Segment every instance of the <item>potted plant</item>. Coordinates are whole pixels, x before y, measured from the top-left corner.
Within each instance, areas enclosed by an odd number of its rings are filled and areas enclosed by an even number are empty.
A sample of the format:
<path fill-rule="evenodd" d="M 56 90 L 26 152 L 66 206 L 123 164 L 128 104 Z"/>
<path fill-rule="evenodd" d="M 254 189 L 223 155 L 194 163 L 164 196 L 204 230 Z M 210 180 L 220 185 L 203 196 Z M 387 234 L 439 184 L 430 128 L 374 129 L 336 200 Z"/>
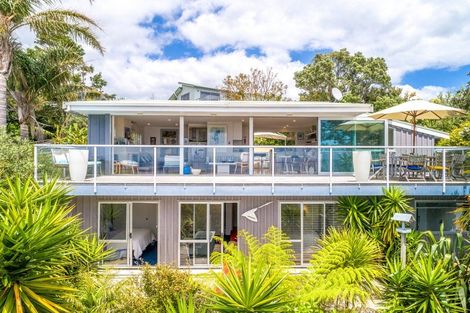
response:
<path fill-rule="evenodd" d="M 72 181 L 81 181 L 85 180 L 87 172 L 89 152 L 87 149 L 70 149 L 68 159 L 69 157 L 69 167 L 70 177 Z"/>

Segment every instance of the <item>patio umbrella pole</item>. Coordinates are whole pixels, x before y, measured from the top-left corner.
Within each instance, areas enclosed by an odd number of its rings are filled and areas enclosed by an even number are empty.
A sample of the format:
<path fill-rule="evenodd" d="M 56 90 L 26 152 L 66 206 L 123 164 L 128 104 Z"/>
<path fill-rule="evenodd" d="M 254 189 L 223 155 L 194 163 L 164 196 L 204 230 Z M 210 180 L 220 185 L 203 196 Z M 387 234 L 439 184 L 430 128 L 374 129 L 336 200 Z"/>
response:
<path fill-rule="evenodd" d="M 413 126 L 413 154 L 415 154 L 416 140 L 416 118 L 414 115 L 412 120 Z"/>

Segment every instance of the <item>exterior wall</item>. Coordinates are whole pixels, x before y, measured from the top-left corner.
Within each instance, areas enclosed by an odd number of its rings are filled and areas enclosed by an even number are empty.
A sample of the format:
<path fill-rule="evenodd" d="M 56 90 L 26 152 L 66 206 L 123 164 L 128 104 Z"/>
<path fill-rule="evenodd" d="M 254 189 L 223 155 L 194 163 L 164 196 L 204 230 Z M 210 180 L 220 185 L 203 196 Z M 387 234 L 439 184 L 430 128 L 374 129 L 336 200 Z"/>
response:
<path fill-rule="evenodd" d="M 250 197 L 140 197 L 103 197 L 81 196 L 74 199 L 76 207 L 74 213 L 80 214 L 83 220 L 83 227 L 90 230 L 90 232 L 97 232 L 98 224 L 98 202 L 115 201 L 124 201 L 128 202 L 137 201 L 159 201 L 159 212 L 158 223 L 159 237 L 158 251 L 159 263 L 167 263 L 177 265 L 178 261 L 179 225 L 178 226 L 179 206 L 179 201 L 208 201 L 206 202 L 214 201 L 235 202 L 239 204 L 238 211 L 238 229 L 248 231 L 260 239 L 268 229 L 272 225 L 279 227 L 280 215 L 280 202 L 286 201 L 293 202 L 298 201 L 333 202 L 338 199 L 334 197 Z M 241 216 L 245 212 L 269 202 L 273 203 L 260 209 L 256 213 L 258 219 L 258 223 L 252 222 Z M 461 198 L 451 197 L 429 196 L 431 197 L 417 197 L 413 198 L 412 205 L 418 200 L 437 201 L 442 200 L 461 201 Z M 337 219 L 335 224 L 340 224 Z M 240 247 L 243 248 L 243 242 Z"/>
<path fill-rule="evenodd" d="M 391 145 L 396 146 L 413 146 L 413 134 L 412 130 L 410 130 L 398 127 L 390 126 L 393 131 L 393 141 L 388 143 Z M 434 147 L 436 140 L 436 138 L 430 135 L 418 132 L 417 131 L 416 140 L 416 146 L 425 146 Z M 413 149 L 403 149 L 399 151 L 401 155 L 402 154 L 411 153 Z M 421 151 L 417 151 L 418 154 L 427 152 Z"/>
<path fill-rule="evenodd" d="M 112 139 L 112 131 L 111 129 L 112 125 L 111 117 L 108 113 L 104 115 L 88 115 L 88 144 L 113 144 Z"/>
<path fill-rule="evenodd" d="M 98 203 L 109 201 L 159 201 L 159 226 L 158 224 L 159 235 L 158 254 L 160 263 L 168 263 L 177 265 L 178 261 L 178 249 L 179 227 L 178 223 L 179 209 L 179 201 L 213 201 L 236 202 L 239 204 L 238 211 L 238 230 L 244 229 L 259 238 L 261 238 L 271 225 L 279 227 L 279 201 L 334 201 L 335 199 L 331 197 L 231 197 L 119 197 L 110 197 L 80 196 L 73 199 L 76 206 L 74 214 L 80 214 L 83 220 L 83 227 L 91 232 L 97 232 L 98 228 Z M 269 202 L 273 203 L 260 209 L 256 213 L 259 223 L 254 223 L 241 216 L 245 212 Z"/>

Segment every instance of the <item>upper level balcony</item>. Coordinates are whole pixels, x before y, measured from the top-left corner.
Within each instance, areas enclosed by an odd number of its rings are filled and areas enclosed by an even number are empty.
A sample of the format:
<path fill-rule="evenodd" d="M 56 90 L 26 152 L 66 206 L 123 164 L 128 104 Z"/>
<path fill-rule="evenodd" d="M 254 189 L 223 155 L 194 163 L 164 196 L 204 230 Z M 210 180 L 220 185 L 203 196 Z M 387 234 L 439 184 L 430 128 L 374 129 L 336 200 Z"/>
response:
<path fill-rule="evenodd" d="M 40 180 L 55 177 L 71 185 L 71 193 L 77 195 L 218 195 L 230 196 L 269 195 L 303 196 L 368 195 L 381 194 L 384 187 L 400 185 L 411 195 L 464 195 L 468 193 L 467 179 L 470 175 L 470 147 L 390 146 L 308 146 L 164 145 L 55 145 L 41 144 L 35 146 L 35 179 Z"/>

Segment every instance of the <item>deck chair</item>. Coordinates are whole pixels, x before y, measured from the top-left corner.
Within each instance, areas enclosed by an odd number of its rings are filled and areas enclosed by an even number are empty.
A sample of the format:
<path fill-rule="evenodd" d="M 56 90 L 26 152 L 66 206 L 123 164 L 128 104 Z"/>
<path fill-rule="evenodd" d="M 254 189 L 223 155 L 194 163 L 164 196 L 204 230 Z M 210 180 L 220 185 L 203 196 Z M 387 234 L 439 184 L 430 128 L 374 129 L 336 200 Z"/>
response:
<path fill-rule="evenodd" d="M 427 164 L 427 168 L 430 174 L 431 178 L 435 181 L 442 178 L 442 174 L 444 170 L 445 171 L 447 176 L 450 172 L 453 166 L 454 160 L 454 156 L 452 155 L 447 155 L 446 158 L 445 163 L 443 163 L 443 156 L 442 152 L 436 152 L 434 157 L 431 160 L 429 164 Z"/>
<path fill-rule="evenodd" d="M 62 169 L 62 178 L 64 178 L 65 179 L 67 175 L 67 171 L 69 167 L 68 155 L 68 151 L 67 150 L 59 149 L 51 149 L 52 158 L 54 166 L 58 168 Z"/>
<path fill-rule="evenodd" d="M 427 171 L 426 162 L 426 156 L 424 155 L 410 155 L 405 159 L 405 163 L 403 168 L 404 174 L 404 176 L 407 181 L 416 180 L 421 180 L 425 181 L 426 171 Z"/>

